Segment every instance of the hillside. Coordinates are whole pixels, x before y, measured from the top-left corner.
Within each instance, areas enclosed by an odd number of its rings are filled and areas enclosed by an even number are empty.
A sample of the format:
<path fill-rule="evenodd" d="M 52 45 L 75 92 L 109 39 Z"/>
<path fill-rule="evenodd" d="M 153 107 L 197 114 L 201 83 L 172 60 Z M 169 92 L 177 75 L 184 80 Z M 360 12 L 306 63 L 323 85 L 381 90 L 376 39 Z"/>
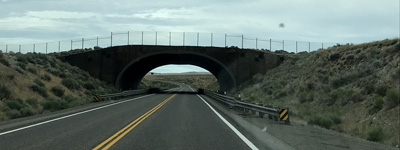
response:
<path fill-rule="evenodd" d="M 76 67 L 70 65 L 61 61 L 54 56 L 34 53 L 23 54 L 10 52 L 11 53 L 2 53 L 0 50 L 0 121 L 27 116 L 49 112 L 85 104 L 93 101 L 93 95 L 107 93 L 111 93 L 117 91 L 114 87 L 91 77 L 88 73 Z"/>
<path fill-rule="evenodd" d="M 193 86 L 193 87 L 205 89 L 213 91 L 215 91 L 219 89 L 219 85 L 217 79 L 211 74 L 189 74 L 186 73 L 182 74 L 177 74 L 157 75 L 146 75 L 144 78 L 145 80 L 141 82 L 147 83 L 146 79 L 147 80 L 156 80 L 173 81 L 182 83 Z"/>
<path fill-rule="evenodd" d="M 291 120 L 297 123 L 307 125 L 315 125 L 367 139 L 395 146 L 400 144 L 400 119 L 399 93 L 400 77 L 400 44 L 399 39 L 386 40 L 356 45 L 339 45 L 326 49 L 322 49 L 311 53 L 303 52 L 296 54 L 286 54 L 290 58 L 278 67 L 263 74 L 256 75 L 253 79 L 240 87 L 239 90 L 242 95 L 242 100 L 251 102 L 290 108 L 291 112 Z"/>

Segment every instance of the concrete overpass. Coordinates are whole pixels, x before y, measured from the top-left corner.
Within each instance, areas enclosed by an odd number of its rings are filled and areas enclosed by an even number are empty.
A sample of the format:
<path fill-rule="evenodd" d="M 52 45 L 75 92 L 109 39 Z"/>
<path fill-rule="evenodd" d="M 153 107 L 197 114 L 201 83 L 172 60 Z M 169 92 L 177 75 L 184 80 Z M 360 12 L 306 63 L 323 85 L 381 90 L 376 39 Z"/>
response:
<path fill-rule="evenodd" d="M 65 56 L 62 56 L 61 59 L 71 64 L 89 72 L 93 76 L 101 80 L 114 84 L 119 88 L 124 90 L 131 89 L 136 89 L 144 76 L 151 70 L 160 66 L 171 64 L 185 64 L 199 66 L 211 72 L 217 79 L 219 83 L 221 91 L 228 91 L 236 87 L 250 79 L 255 75 L 259 73 L 265 73 L 269 70 L 278 66 L 285 60 L 284 56 L 278 54 L 257 50 L 232 48 L 210 47 L 180 46 L 158 46 L 136 45 L 128 45 L 126 46 L 117 46 Z"/>

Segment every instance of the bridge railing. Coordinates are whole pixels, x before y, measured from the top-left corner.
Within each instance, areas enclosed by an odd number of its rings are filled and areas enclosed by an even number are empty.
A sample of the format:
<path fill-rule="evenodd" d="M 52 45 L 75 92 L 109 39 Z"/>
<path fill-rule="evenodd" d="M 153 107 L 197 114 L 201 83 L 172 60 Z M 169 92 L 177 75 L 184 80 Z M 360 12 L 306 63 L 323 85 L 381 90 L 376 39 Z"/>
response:
<path fill-rule="evenodd" d="M 170 32 L 148 31 L 127 31 L 125 32 L 112 32 L 106 36 L 101 36 L 86 38 L 48 42 L 37 43 L 33 44 L 12 44 L 0 45 L 0 50 L 7 53 L 11 51 L 25 53 L 31 52 L 44 53 L 54 53 L 68 51 L 78 49 L 92 49 L 126 45 L 151 45 L 174 46 L 192 46 L 215 47 L 235 47 L 245 49 L 253 49 L 274 51 L 279 50 L 283 50 L 296 53 L 304 51 L 308 51 L 308 52 L 333 46 L 339 43 L 327 42 L 310 42 L 304 41 L 282 40 L 267 38 L 260 38 L 248 36 L 241 34 L 227 34 L 211 33 L 189 32 Z"/>

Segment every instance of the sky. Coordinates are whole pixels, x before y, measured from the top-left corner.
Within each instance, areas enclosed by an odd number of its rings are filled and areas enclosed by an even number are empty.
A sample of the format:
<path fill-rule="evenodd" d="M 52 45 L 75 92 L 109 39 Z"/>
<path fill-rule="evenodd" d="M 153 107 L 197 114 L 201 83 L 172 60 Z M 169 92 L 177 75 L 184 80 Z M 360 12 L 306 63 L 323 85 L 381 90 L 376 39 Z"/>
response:
<path fill-rule="evenodd" d="M 310 41 L 312 49 L 339 43 L 361 43 L 399 37 L 400 5 L 398 0 L 265 0 L 203 0 L 199 1 L 187 0 L 153 0 L 149 1 L 125 0 L 115 0 L 111 1 L 97 0 L 0 0 L 0 50 L 4 50 L 6 44 L 15 51 L 18 44 L 23 44 L 23 51 L 32 50 L 32 43 L 43 43 L 35 45 L 35 49 L 44 49 L 44 42 L 52 42 L 52 49 L 56 49 L 56 41 L 68 41 L 75 39 L 73 46 L 80 47 L 79 38 L 91 38 L 99 36 L 109 36 L 111 32 L 124 34 L 115 35 L 115 43 L 125 43 L 126 32 L 130 31 L 131 44 L 139 44 L 137 40 L 140 35 L 140 31 L 145 31 L 145 43 L 154 44 L 154 33 L 158 31 L 158 42 L 162 44 L 168 44 L 168 31 L 173 33 L 173 45 L 179 45 L 182 40 L 182 32 L 186 32 L 187 44 L 196 45 L 196 32 L 201 33 L 200 45 L 209 45 L 210 33 L 213 33 L 214 45 L 223 45 L 224 34 L 228 34 L 228 45 L 241 46 L 241 34 L 246 38 L 243 47 L 254 48 L 268 48 L 267 43 L 257 39 L 273 39 L 272 49 L 278 49 L 282 46 L 289 51 L 294 51 L 295 41 L 300 41 L 299 48 L 306 50 Z M 165 72 L 169 70 L 194 71 L 205 71 L 192 66 L 186 65 L 182 66 L 169 66 L 158 71 Z M 69 49 L 69 44 L 62 43 L 62 49 Z M 85 47 L 93 45 L 85 41 Z M 109 43 L 106 38 L 102 43 Z"/>

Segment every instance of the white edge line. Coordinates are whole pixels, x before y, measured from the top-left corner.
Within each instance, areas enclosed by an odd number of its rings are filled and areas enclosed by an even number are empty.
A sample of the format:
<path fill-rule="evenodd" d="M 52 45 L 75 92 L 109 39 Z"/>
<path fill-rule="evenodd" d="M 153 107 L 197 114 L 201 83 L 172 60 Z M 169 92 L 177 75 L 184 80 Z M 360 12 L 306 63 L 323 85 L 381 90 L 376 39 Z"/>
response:
<path fill-rule="evenodd" d="M 82 114 L 86 113 L 100 109 L 108 107 L 119 104 L 135 100 L 146 97 L 153 95 L 155 94 L 150 94 L 148 95 L 147 95 L 139 97 L 136 98 L 123 101 L 111 104 L 99 107 L 84 111 L 76 113 L 61 117 L 57 118 L 42 122 L 27 126 L 19 128 L 4 132 L 0 133 L 0 136 L 3 135 L 11 133 L 22 130 L 30 128 L 41 125 L 52 122 L 59 120 L 60 120 L 71 117 Z"/>
<path fill-rule="evenodd" d="M 239 138 L 243 141 L 253 150 L 258 150 L 258 148 L 250 141 L 239 131 L 223 117 L 209 104 L 199 95 L 197 94 L 198 97 L 203 100 L 203 101 L 217 116 L 229 127 L 234 131 Z"/>

